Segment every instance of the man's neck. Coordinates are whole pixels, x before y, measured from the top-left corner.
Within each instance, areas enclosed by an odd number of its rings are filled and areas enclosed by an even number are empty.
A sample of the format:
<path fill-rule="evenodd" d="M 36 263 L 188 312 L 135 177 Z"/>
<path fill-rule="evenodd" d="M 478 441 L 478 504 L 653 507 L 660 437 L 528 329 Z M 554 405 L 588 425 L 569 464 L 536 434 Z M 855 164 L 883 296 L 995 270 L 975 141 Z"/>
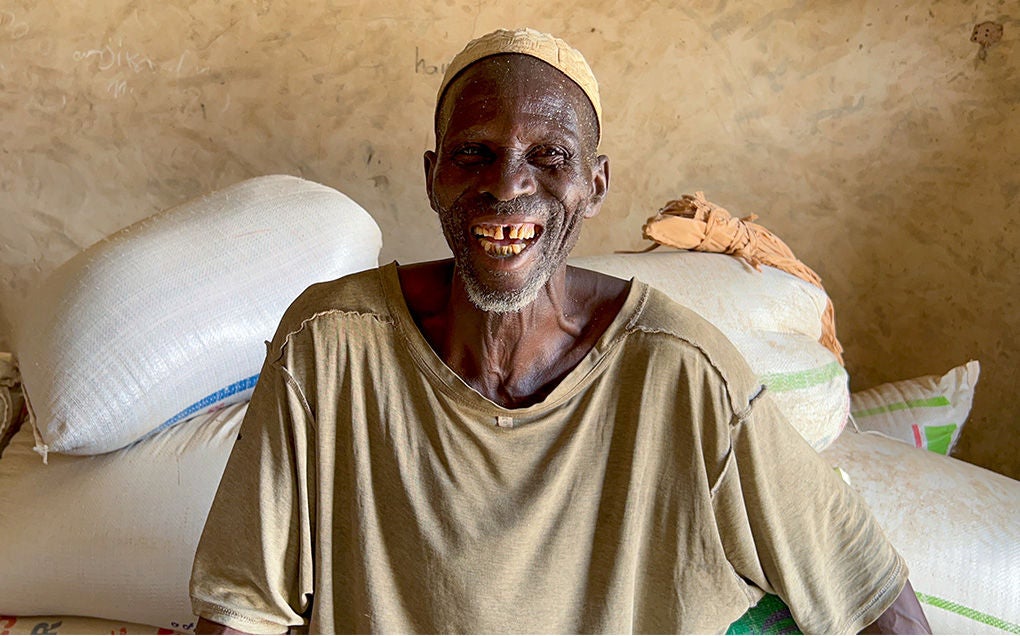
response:
<path fill-rule="evenodd" d="M 584 357 L 616 316 L 626 296 L 627 282 L 590 272 L 563 267 L 553 275 L 533 302 L 519 311 L 502 313 L 483 311 L 471 302 L 451 262 L 425 264 L 401 269 L 401 282 L 411 313 L 426 339 L 442 360 L 470 386 L 491 401 L 508 408 L 526 407 L 543 400 Z"/>

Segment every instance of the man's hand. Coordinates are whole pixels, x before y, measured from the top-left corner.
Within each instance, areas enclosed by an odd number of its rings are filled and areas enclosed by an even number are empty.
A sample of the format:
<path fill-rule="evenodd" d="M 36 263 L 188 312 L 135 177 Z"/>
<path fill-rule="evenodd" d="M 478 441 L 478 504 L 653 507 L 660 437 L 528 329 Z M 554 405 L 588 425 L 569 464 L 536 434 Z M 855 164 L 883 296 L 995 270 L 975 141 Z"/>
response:
<path fill-rule="evenodd" d="M 907 581 L 901 593 L 890 607 L 873 623 L 862 630 L 860 634 L 932 634 L 931 629 L 909 581 Z"/>

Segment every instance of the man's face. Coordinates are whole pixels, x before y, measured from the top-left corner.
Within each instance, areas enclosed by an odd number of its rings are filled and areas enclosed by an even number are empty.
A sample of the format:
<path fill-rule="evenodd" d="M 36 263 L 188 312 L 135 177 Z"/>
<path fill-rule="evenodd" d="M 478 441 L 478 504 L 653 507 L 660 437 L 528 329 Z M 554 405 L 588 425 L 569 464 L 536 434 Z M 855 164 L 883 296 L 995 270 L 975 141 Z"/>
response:
<path fill-rule="evenodd" d="M 437 120 L 437 151 L 425 153 L 426 182 L 431 204 L 438 215 L 470 299 L 483 310 L 501 312 L 516 311 L 531 303 L 551 276 L 562 266 L 578 238 L 582 219 L 596 215 L 608 186 L 608 164 L 605 157 L 594 157 L 597 134 L 593 110 L 581 90 L 560 72 L 542 62 L 526 56 L 505 55 L 484 59 L 465 70 L 446 91 Z"/>

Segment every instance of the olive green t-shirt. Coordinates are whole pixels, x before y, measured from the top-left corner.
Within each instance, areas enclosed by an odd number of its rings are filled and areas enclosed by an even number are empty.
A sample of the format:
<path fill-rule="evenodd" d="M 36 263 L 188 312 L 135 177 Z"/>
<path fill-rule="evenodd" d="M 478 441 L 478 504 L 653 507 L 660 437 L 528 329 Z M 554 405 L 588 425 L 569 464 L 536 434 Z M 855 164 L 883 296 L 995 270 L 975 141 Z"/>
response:
<path fill-rule="evenodd" d="M 306 289 L 287 311 L 275 337 L 200 541 L 191 582 L 194 611 L 207 619 L 251 632 L 523 633 L 634 632 L 722 633 L 767 591 L 783 597 L 802 630 L 828 633 L 855 632 L 876 619 L 904 587 L 906 568 L 861 500 L 784 420 L 736 350 L 712 325 L 641 282 L 633 281 L 623 309 L 592 350 L 541 403 L 522 409 L 503 409 L 469 387 L 436 355 L 415 325 L 403 298 L 395 264 Z"/>

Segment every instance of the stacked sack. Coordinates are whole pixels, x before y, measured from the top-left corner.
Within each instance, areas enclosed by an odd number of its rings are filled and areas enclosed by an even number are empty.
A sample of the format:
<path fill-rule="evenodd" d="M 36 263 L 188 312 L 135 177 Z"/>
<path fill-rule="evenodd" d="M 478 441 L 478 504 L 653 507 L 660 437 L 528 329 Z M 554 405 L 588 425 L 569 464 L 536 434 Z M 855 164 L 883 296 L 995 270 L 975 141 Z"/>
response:
<path fill-rule="evenodd" d="M 1020 505 L 1020 481 L 872 432 L 858 433 L 849 428 L 821 456 L 849 474 L 852 485 L 870 506 L 886 535 L 908 563 L 912 585 L 935 634 L 1020 634 Z"/>
<path fill-rule="evenodd" d="M 97 454 L 119 449 L 162 427 L 249 397 L 265 354 L 264 341 L 270 339 L 285 308 L 307 285 L 375 266 L 381 244 L 380 230 L 367 212 L 343 194 L 324 186 L 290 176 L 269 176 L 252 179 L 162 212 L 113 234 L 61 266 L 26 300 L 27 310 L 15 329 L 15 344 L 40 453 Z"/>
<path fill-rule="evenodd" d="M 30 420 L 11 441 L 0 464 L 0 596 L 0 615 L 80 615 L 116 619 L 186 631 L 194 626 L 187 586 L 195 547 L 265 354 L 265 346 L 290 302 L 309 285 L 376 266 L 382 239 L 377 224 L 357 203 L 331 188 L 290 176 L 268 176 L 248 180 L 158 214 L 111 235 L 60 267 L 26 301 L 27 309 L 15 324 L 15 345 Z"/>
<path fill-rule="evenodd" d="M 974 361 L 941 377 L 918 378 L 854 394 L 855 416 L 862 428 L 876 428 L 884 433 L 843 431 L 851 402 L 846 373 L 833 352 L 818 342 L 827 303 L 823 290 L 805 281 L 765 265 L 758 272 L 732 255 L 698 252 L 658 252 L 578 258 L 571 263 L 625 278 L 636 277 L 656 287 L 718 327 L 743 354 L 795 429 L 834 467 L 838 467 L 867 502 L 892 543 L 908 562 L 910 580 L 935 633 L 985 634 L 1020 633 L 1020 506 L 1020 482 L 925 449 L 945 451 L 916 443 L 916 427 L 951 430 L 957 436 L 967 416 L 979 371 Z M 789 619 L 789 612 L 776 597 L 766 596 L 761 607 L 745 616 L 730 633 L 749 626 L 757 633 L 792 633 L 796 628 Z M 901 437 L 907 444 L 885 436 Z"/>
<path fill-rule="evenodd" d="M 638 254 L 619 254 L 571 259 L 571 264 L 627 279 L 635 277 L 664 292 L 681 305 L 693 310 L 715 326 L 729 338 L 770 392 L 774 401 L 794 427 L 816 451 L 827 447 L 842 431 L 847 421 L 850 401 L 847 373 L 834 353 L 819 342 L 828 298 L 823 290 L 801 279 L 769 266 L 756 270 L 738 258 L 723 254 L 700 252 L 675 251 Z"/>

